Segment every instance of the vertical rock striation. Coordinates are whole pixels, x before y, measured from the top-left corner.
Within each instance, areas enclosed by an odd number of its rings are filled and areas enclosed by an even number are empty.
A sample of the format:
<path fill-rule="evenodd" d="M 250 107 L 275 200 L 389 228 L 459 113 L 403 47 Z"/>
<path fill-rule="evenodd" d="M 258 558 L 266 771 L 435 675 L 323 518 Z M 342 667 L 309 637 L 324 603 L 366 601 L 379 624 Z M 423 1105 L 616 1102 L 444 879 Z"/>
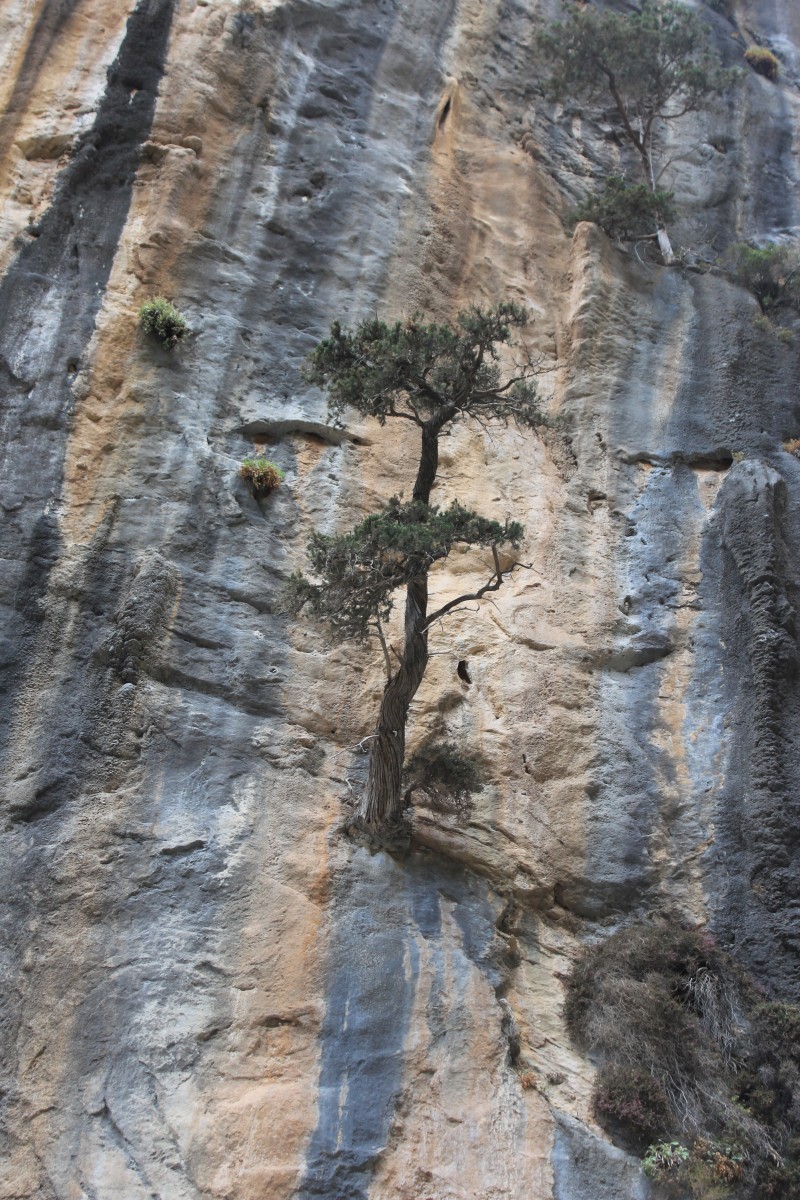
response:
<path fill-rule="evenodd" d="M 561 11 L 555 0 L 252 0 L 7 1 L 0 16 L 3 63 L 0 374 L 2 549 L 2 1096 L 0 1197 L 436 1200 L 633 1200 L 649 1193 L 637 1161 L 611 1145 L 590 1113 L 594 1066 L 571 1045 L 562 1017 L 563 981 L 581 947 L 629 919 L 663 908 L 711 930 L 776 998 L 797 999 L 797 632 L 800 466 L 782 443 L 800 435 L 796 347 L 756 324 L 757 301 L 712 264 L 732 241 L 795 236 L 800 20 L 790 0 L 741 0 L 730 17 L 702 8 L 719 54 L 731 65 L 756 35 L 782 58 L 778 83 L 745 73 L 729 106 L 675 125 L 664 153 L 681 212 L 673 237 L 684 265 L 666 269 L 584 224 L 568 237 L 561 219 L 592 182 L 625 162 L 607 114 L 555 107 L 541 97 L 532 56 L 536 23 Z M 332 321 L 424 311 L 437 318 L 507 297 L 531 306 L 530 349 L 542 357 L 541 391 L 570 437 L 566 451 L 517 430 L 456 431 L 443 448 L 436 504 L 459 498 L 487 516 L 526 522 L 525 571 L 478 613 L 457 613 L 432 634 L 432 663 L 411 711 L 410 750 L 433 734 L 464 745 L 481 758 L 488 783 L 464 819 L 417 802 L 407 853 L 369 852 L 342 832 L 383 684 L 380 662 L 362 647 L 330 647 L 320 631 L 281 612 L 280 592 L 312 529 L 341 530 L 411 484 L 417 449 L 406 430 L 327 426 L 324 399 L 302 382 L 301 361 Z M 191 332 L 173 352 L 145 339 L 136 321 L 140 303 L 162 293 L 183 311 Z M 285 484 L 255 500 L 237 470 L 256 446 L 284 469 Z M 453 555 L 434 583 L 444 598 L 486 571 L 479 555 Z"/>

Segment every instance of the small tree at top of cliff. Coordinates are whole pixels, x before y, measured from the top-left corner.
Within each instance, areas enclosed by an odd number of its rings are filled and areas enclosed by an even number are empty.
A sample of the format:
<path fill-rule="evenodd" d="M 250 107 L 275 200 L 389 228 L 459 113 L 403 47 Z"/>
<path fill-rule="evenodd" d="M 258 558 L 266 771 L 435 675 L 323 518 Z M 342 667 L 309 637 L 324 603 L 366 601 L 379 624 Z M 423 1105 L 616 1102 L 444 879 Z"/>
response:
<path fill-rule="evenodd" d="M 512 421 L 534 429 L 544 424 L 533 381 L 537 366 L 528 358 L 507 374 L 501 369 L 499 348 L 511 341 L 511 330 L 526 325 L 527 311 L 514 303 L 505 303 L 488 310 L 472 308 L 459 314 L 454 325 L 426 323 L 418 316 L 392 325 L 370 318 L 348 331 L 337 322 L 309 357 L 306 375 L 310 382 L 327 388 L 329 413 L 338 422 L 349 406 L 383 424 L 393 418 L 410 422 L 420 431 L 420 453 L 411 501 L 394 498 L 348 533 L 336 535 L 313 534 L 309 544 L 311 579 L 296 572 L 289 581 L 288 597 L 295 612 L 306 606 L 341 639 L 375 637 L 382 648 L 387 679 L 374 735 L 370 739 L 369 780 L 357 814 L 375 831 L 388 828 L 400 817 L 406 726 L 410 704 L 420 686 L 428 661 L 428 637 L 431 626 L 450 612 L 499 589 L 516 562 L 500 560 L 500 547 L 518 548 L 524 531 L 519 522 L 489 520 L 455 502 L 443 510 L 429 503 L 437 473 L 440 435 L 458 420 L 472 420 L 481 425 Z M 480 586 L 429 611 L 428 574 L 457 545 L 487 548 L 491 556 L 490 577 Z M 402 648 L 391 646 L 387 625 L 398 591 L 406 596 Z"/>
<path fill-rule="evenodd" d="M 674 0 L 643 0 L 638 11 L 624 14 L 599 10 L 592 5 L 571 7 L 565 20 L 549 26 L 538 35 L 539 55 L 551 72 L 547 82 L 550 93 L 560 101 L 578 96 L 597 103 L 611 98 L 625 136 L 636 151 L 646 186 L 656 194 L 658 177 L 655 167 L 654 142 L 661 124 L 706 108 L 710 100 L 730 85 L 737 73 L 723 69 L 709 48 L 706 28 L 696 13 Z M 670 261 L 672 254 L 662 215 L 655 214 L 656 231 L 665 261 Z"/>

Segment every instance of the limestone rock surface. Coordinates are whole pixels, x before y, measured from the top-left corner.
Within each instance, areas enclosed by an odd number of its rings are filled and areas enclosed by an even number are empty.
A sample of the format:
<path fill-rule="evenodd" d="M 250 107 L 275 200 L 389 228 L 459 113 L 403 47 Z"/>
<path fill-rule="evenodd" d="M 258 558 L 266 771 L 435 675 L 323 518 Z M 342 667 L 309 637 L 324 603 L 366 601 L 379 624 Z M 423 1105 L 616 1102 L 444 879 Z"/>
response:
<path fill-rule="evenodd" d="M 797 607 L 800 578 L 800 463 L 782 444 L 799 436 L 798 348 L 759 325 L 756 299 L 710 264 L 733 240 L 795 237 L 799 233 L 800 10 L 792 0 L 736 0 L 730 19 L 702 6 L 717 52 L 732 65 L 755 34 L 782 58 L 778 84 L 747 72 L 723 107 L 671 127 L 668 183 L 683 200 L 672 240 L 686 254 L 671 268 L 583 223 L 569 236 L 562 220 L 590 181 L 619 166 L 622 152 L 605 117 L 545 101 L 532 59 L 536 25 L 562 10 L 553 0 L 0 0 L 0 507 L 1 830 L 0 1197 L 10 1200 L 641 1200 L 650 1190 L 637 1161 L 611 1145 L 591 1115 L 592 1063 L 571 1044 L 562 1016 L 563 982 L 581 948 L 632 916 L 663 906 L 711 929 L 773 996 L 797 999 L 800 987 Z M 367 648 L 330 646 L 317 628 L 281 612 L 281 591 L 313 528 L 341 531 L 414 481 L 413 434 L 364 422 L 332 431 L 322 395 L 302 381 L 301 361 L 333 321 L 424 312 L 437 319 L 508 297 L 531 307 L 530 349 L 542 358 L 541 392 L 571 439 L 567 455 L 524 431 L 460 428 L 446 441 L 435 498 L 525 522 L 525 563 L 491 605 L 455 615 L 433 633 L 431 667 L 411 710 L 410 747 L 437 731 L 477 754 L 489 780 L 465 820 L 418 804 L 408 853 L 372 852 L 343 833 L 383 685 L 381 661 Z M 176 303 L 191 331 L 173 351 L 144 338 L 137 308 L 156 294 Z M 242 458 L 263 449 L 287 474 L 276 493 L 256 501 L 237 475 Z M 453 596 L 487 569 L 479 555 L 454 555 L 435 577 L 436 593 Z"/>

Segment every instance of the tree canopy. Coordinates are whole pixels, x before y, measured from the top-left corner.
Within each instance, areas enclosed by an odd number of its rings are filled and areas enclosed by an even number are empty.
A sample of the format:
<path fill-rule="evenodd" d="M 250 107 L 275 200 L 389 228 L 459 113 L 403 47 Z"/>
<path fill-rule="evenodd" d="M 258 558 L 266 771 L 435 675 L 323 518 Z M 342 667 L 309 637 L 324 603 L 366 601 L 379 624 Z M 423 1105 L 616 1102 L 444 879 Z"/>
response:
<path fill-rule="evenodd" d="M 737 72 L 723 69 L 710 49 L 707 30 L 700 17 L 687 6 L 674 0 L 643 0 L 639 11 L 622 13 L 572 5 L 565 20 L 551 25 L 541 32 L 538 39 L 540 55 L 551 71 L 547 88 L 555 98 L 582 97 L 598 102 L 611 95 L 626 135 L 645 161 L 649 160 L 654 123 L 673 120 L 706 107 L 710 99 L 728 88 Z"/>
<path fill-rule="evenodd" d="M 311 582 L 298 572 L 289 579 L 290 604 L 297 609 L 307 604 L 310 612 L 326 623 L 337 640 L 364 640 L 388 622 L 397 590 L 427 573 L 434 563 L 447 557 L 455 544 L 486 547 L 509 545 L 518 548 L 524 532 L 522 525 L 513 521 L 499 522 L 482 517 L 455 501 L 445 510 L 416 501 L 404 503 L 395 496 L 380 513 L 372 514 L 348 533 L 336 535 L 312 534 L 307 551 L 311 570 L 318 583 Z M 456 604 L 452 602 L 424 618 L 420 625 L 420 632 Z"/>
<path fill-rule="evenodd" d="M 654 155 L 654 139 L 660 122 L 668 122 L 704 108 L 737 77 L 737 71 L 724 69 L 710 48 L 707 29 L 700 17 L 684 4 L 669 0 L 642 0 L 637 11 L 622 13 L 571 4 L 566 19 L 543 28 L 537 39 L 539 59 L 549 73 L 546 82 L 550 95 L 561 100 L 580 96 L 597 103 L 611 98 L 627 139 L 636 150 L 646 186 L 651 194 L 648 202 L 643 195 L 641 186 L 617 178 L 613 191 L 589 196 L 577 214 L 578 219 L 590 219 L 621 239 L 644 236 L 656 236 L 665 262 L 672 262 L 672 251 L 665 226 L 671 215 L 671 192 L 659 190 Z M 656 233 L 645 233 L 640 224 L 650 216 Z"/>
<path fill-rule="evenodd" d="M 306 381 L 327 388 L 329 415 L 338 422 L 349 407 L 384 424 L 387 418 L 404 418 L 422 426 L 427 423 L 440 426 L 459 416 L 469 416 L 481 421 L 513 421 L 534 427 L 543 422 L 533 381 L 537 366 L 529 357 L 504 380 L 498 348 L 511 342 L 512 330 L 522 328 L 529 319 L 525 308 L 511 301 L 486 310 L 474 306 L 458 314 L 454 325 L 425 322 L 419 313 L 390 325 L 377 318 L 368 318 L 349 331 L 335 321 L 329 334 L 308 357 Z"/>

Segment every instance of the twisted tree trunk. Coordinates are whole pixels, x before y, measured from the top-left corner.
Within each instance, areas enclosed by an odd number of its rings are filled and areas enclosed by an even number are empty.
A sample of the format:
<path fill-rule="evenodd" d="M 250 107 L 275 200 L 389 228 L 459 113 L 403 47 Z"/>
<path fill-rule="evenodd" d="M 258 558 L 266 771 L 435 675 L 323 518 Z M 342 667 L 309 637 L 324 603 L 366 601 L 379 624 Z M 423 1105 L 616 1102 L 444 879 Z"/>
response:
<path fill-rule="evenodd" d="M 367 787 L 357 814 L 373 829 L 388 828 L 398 820 L 402 809 L 402 772 L 405 753 L 405 735 L 409 708 L 424 676 L 428 661 L 428 632 L 424 627 L 428 603 L 428 572 L 408 584 L 406 596 L 404 642 L 399 668 L 386 684 L 376 728 L 370 743 L 370 756 Z M 412 498 L 428 504 L 438 467 L 438 440 L 440 431 L 453 414 L 448 408 L 434 421 L 425 422 L 422 426 L 422 441 L 419 467 Z"/>
<path fill-rule="evenodd" d="M 358 814 L 373 828 L 384 828 L 396 822 L 401 810 L 402 773 L 405 751 L 405 733 L 410 703 L 419 688 L 428 662 L 428 631 L 418 632 L 427 612 L 428 582 L 426 574 L 413 581 L 407 588 L 404 648 L 399 668 L 386 685 L 375 732 L 370 744 L 370 756 L 367 789 Z"/>

